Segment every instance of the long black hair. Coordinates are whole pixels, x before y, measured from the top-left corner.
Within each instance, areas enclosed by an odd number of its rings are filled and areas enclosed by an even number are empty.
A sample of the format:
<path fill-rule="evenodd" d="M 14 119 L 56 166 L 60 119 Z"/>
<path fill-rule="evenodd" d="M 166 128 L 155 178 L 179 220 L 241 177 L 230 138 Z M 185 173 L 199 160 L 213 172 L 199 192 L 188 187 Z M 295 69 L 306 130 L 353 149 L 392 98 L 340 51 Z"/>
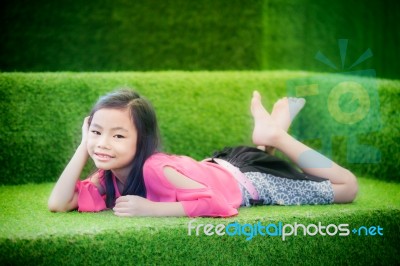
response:
<path fill-rule="evenodd" d="M 155 112 L 151 104 L 137 93 L 129 89 L 119 89 L 100 98 L 93 108 L 90 114 L 89 123 L 90 124 L 95 113 L 97 111 L 104 108 L 115 109 L 129 109 L 132 121 L 136 128 L 137 132 L 137 136 L 136 153 L 132 162 L 132 168 L 129 174 L 123 190 L 122 195 L 136 195 L 146 197 L 146 190 L 143 175 L 143 166 L 147 158 L 149 157 L 159 149 L 160 141 L 159 131 Z M 104 174 L 106 190 L 106 206 L 111 209 L 114 205 L 115 199 L 115 191 L 112 179 L 112 174 L 111 170 L 106 170 Z"/>

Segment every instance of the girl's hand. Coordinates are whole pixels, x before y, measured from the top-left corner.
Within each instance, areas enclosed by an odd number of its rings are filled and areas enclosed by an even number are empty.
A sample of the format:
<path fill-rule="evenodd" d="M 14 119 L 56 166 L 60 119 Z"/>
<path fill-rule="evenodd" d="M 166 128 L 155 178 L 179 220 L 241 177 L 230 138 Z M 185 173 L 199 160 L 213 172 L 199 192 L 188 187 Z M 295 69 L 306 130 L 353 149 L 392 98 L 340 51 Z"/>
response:
<path fill-rule="evenodd" d="M 86 146 L 87 140 L 89 129 L 89 118 L 91 117 L 87 116 L 89 117 L 85 117 L 84 120 L 82 127 L 82 138 L 81 143 Z"/>
<path fill-rule="evenodd" d="M 153 206 L 153 202 L 142 197 L 138 196 L 130 195 L 126 195 L 128 196 L 122 196 L 117 199 L 115 207 L 113 209 L 115 215 L 120 216 L 150 216 L 152 215 L 151 210 Z"/>

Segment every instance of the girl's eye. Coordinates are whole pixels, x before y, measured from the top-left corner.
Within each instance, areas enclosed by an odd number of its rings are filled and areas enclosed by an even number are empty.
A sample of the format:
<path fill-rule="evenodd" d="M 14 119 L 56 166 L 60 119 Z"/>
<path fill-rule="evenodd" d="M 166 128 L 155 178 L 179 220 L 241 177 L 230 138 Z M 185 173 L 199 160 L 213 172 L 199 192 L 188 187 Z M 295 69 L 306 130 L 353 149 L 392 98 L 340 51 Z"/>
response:
<path fill-rule="evenodd" d="M 91 132 L 96 135 L 100 135 L 101 133 L 99 131 L 93 130 Z"/>
<path fill-rule="evenodd" d="M 124 138 L 126 138 L 122 135 L 115 135 L 115 137 L 119 139 Z"/>

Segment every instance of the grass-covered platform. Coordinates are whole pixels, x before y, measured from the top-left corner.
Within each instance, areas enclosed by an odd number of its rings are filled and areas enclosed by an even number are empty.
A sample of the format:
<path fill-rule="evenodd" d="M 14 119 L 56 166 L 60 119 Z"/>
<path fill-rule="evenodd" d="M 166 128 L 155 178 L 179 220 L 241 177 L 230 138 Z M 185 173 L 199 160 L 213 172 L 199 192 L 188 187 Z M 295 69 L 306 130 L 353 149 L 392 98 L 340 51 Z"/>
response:
<path fill-rule="evenodd" d="M 365 231 L 347 236 L 296 236 L 288 236 L 284 242 L 280 236 L 268 237 L 259 235 L 248 241 L 245 236 L 207 236 L 203 233 L 198 237 L 192 229 L 192 235 L 188 235 L 189 218 L 120 218 L 113 215 L 112 210 L 94 214 L 73 212 L 67 213 L 50 213 L 46 207 L 47 198 L 53 185 L 52 183 L 0 187 L 1 200 L 0 255 L 2 265 L 13 264 L 24 265 L 94 265 L 98 264 L 159 265 L 173 265 L 183 263 L 187 265 L 266 265 L 299 265 L 339 265 L 343 264 L 362 265 L 393 265 L 399 263 L 398 253 L 400 206 L 400 185 L 368 179 L 360 178 L 360 195 L 354 203 L 343 205 L 315 206 L 266 206 L 250 208 L 242 208 L 238 216 L 227 219 L 197 218 L 194 224 L 227 224 L 237 222 L 241 224 L 260 222 L 265 225 L 271 223 L 276 224 L 280 222 L 287 224 L 301 223 L 305 225 L 321 223 L 326 226 L 330 224 L 349 224 L 349 229 L 376 226 L 383 228 L 383 235 L 365 235 Z"/>
<path fill-rule="evenodd" d="M 306 264 L 311 265 L 364 264 L 399 264 L 400 218 L 400 171 L 397 160 L 399 152 L 399 110 L 400 81 L 300 72 L 275 71 L 269 72 L 201 72 L 49 73 L 0 73 L 1 114 L 0 137 L 2 174 L 0 178 L 0 261 L 1 265 L 14 264 L 46 265 L 67 264 L 165 264 L 223 264 L 232 265 L 255 264 Z M 212 218 L 197 218 L 193 225 L 206 224 L 272 224 L 335 225 L 348 224 L 349 235 L 288 236 L 284 241 L 278 236 L 256 236 L 247 242 L 245 236 L 193 235 L 188 235 L 189 218 L 118 218 L 110 211 L 95 213 L 52 213 L 47 210 L 47 199 L 54 183 L 79 142 L 81 124 L 97 97 L 118 87 L 133 87 L 152 101 L 159 118 L 165 152 L 190 155 L 198 160 L 224 145 L 250 144 L 251 118 L 248 107 L 252 90 L 257 89 L 264 95 L 264 103 L 270 109 L 275 100 L 286 95 L 303 93 L 305 86 L 314 91 L 316 83 L 320 89 L 319 95 L 306 93 L 307 105 L 293 126 L 293 133 L 300 138 L 314 137 L 305 141 L 314 147 L 331 153 L 332 158 L 355 172 L 359 178 L 360 188 L 358 197 L 353 204 L 320 206 L 266 206 L 241 209 L 238 216 L 226 219 Z M 347 81 L 361 85 L 367 93 L 343 94 L 337 105 L 348 113 L 356 112 L 350 107 L 361 106 L 365 102 L 360 95 L 369 96 L 369 110 L 358 123 L 344 123 L 340 134 L 337 112 L 324 117 L 332 103 L 328 100 L 336 85 Z M 331 133 L 331 146 L 321 134 L 306 134 L 313 127 L 325 135 Z M 91 165 L 84 172 L 91 172 Z M 367 236 L 364 227 L 370 229 Z"/>

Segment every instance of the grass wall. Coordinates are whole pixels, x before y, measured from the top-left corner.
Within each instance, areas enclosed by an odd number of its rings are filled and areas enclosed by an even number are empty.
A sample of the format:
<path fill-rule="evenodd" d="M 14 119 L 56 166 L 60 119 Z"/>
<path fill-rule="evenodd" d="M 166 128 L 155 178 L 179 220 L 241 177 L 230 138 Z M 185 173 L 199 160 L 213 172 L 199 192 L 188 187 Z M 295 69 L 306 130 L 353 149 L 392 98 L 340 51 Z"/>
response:
<path fill-rule="evenodd" d="M 378 77 L 399 79 L 400 53 L 398 48 L 400 44 L 399 25 L 400 4 L 395 1 L 331 0 L 327 1 L 305 0 L 292 1 L 288 0 L 205 0 L 193 1 L 179 0 L 155 1 L 104 0 L 60 1 L 38 0 L 32 5 L 22 0 L 5 0 L 0 2 L 0 19 L 3 40 L 0 44 L 0 71 L 101 71 L 194 70 L 256 70 L 269 69 L 308 70 L 320 72 L 335 72 L 348 71 L 350 67 L 369 48 L 373 56 L 349 70 L 375 69 Z M 338 39 L 349 39 L 343 68 L 339 53 Z M 333 69 L 314 58 L 319 50 L 338 68 Z"/>
<path fill-rule="evenodd" d="M 261 63 L 262 15 L 262 1 L 226 1 L 201 0 L 197 1 L 175 0 L 158 1 L 154 0 L 142 1 L 119 0 L 113 1 L 104 0 L 96 1 L 89 0 L 75 1 L 62 0 L 58 1 L 39 0 L 33 5 L 21 0 L 6 0 L 1 3 L 0 17 L 5 41 L 0 44 L 1 57 L 0 70 L 7 71 L 94 71 L 182 69 L 190 70 L 205 69 L 258 69 Z"/>
<path fill-rule="evenodd" d="M 265 0 L 264 4 L 263 21 L 263 69 L 280 69 L 303 70 L 333 73 L 367 69 L 375 69 L 377 77 L 394 78 L 399 79 L 400 57 L 400 52 L 398 48 L 400 44 L 400 27 L 398 21 L 400 17 L 400 2 L 387 0 L 380 1 L 376 0 L 371 1 L 355 0 L 351 1 L 343 0 L 329 0 L 325 1 L 307 0 Z M 314 58 L 319 51 L 335 65 L 336 69 Z M 343 55 L 340 54 L 338 39 L 348 40 L 347 46 L 343 46 Z M 361 62 L 355 63 L 369 49 L 372 55 Z"/>
<path fill-rule="evenodd" d="M 301 87 L 304 83 L 314 84 L 318 81 L 320 87 L 333 91 L 332 85 L 343 81 L 343 77 L 334 75 L 323 75 L 322 79 L 315 73 L 279 71 L 269 72 L 167 72 L 81 73 L 0 73 L 0 109 L 2 116 L 0 123 L 0 144 L 2 148 L 0 159 L 3 170 L 0 178 L 1 184 L 17 184 L 33 182 L 38 183 L 56 180 L 69 160 L 80 140 L 82 122 L 99 96 L 116 88 L 127 86 L 132 87 L 150 99 L 157 112 L 164 144 L 164 150 L 172 153 L 188 155 L 200 160 L 215 151 L 229 145 L 251 144 L 252 121 L 249 106 L 252 91 L 257 88 L 264 96 L 264 103 L 270 110 L 274 101 L 281 97 L 293 94 L 292 88 Z M 346 124 L 341 126 L 328 114 L 326 98 L 328 94 L 321 89 L 320 96 L 298 95 L 307 98 L 307 104 L 298 120 L 293 126 L 293 132 L 315 148 L 331 151 L 332 158 L 360 175 L 383 179 L 400 181 L 399 166 L 394 156 L 400 152 L 398 116 L 400 82 L 380 79 L 358 78 L 359 83 L 376 93 L 369 95 L 372 111 L 356 127 Z M 344 94 L 340 104 L 345 104 L 339 108 L 349 112 L 356 112 L 349 108 L 359 105 L 357 95 Z M 366 161 L 360 160 L 369 157 L 368 147 L 379 152 L 379 161 Z M 333 142 L 323 142 L 325 134 Z M 353 146 L 354 139 L 358 141 L 359 145 Z M 320 135 L 310 134 L 318 131 Z M 331 144 L 331 150 L 325 148 Z M 370 79 L 373 85 L 368 86 Z M 291 83 L 299 84 L 294 87 Z"/>

